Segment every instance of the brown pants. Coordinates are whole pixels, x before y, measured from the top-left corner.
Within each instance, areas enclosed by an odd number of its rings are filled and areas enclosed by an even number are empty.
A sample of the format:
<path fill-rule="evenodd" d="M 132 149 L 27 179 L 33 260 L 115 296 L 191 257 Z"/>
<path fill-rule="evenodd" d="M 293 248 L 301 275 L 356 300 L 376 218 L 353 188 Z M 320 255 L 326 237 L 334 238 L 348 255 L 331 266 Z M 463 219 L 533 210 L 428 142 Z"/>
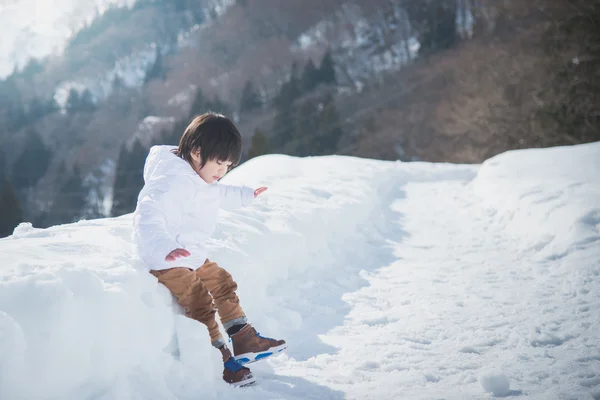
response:
<path fill-rule="evenodd" d="M 214 315 L 217 310 L 221 321 L 226 330 L 229 324 L 238 320 L 245 323 L 245 315 L 239 303 L 238 297 L 235 293 L 237 286 L 228 272 L 213 262 L 206 260 L 205 264 L 195 270 L 183 267 L 179 267 L 162 270 L 154 270 L 150 271 L 158 280 L 162 284 L 167 287 L 180 304 L 185 310 L 186 316 L 199 321 L 207 326 L 212 344 L 217 347 L 225 343 Z"/>

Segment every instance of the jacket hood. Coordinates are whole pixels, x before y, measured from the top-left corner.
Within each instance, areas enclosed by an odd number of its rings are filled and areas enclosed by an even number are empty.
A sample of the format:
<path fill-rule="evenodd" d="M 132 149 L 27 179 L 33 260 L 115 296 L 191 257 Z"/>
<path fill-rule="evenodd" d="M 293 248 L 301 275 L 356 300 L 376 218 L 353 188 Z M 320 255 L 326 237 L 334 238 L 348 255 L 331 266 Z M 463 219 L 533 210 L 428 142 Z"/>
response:
<path fill-rule="evenodd" d="M 188 175 L 199 178 L 195 172 L 187 162 L 176 155 L 171 151 L 178 148 L 175 146 L 159 145 L 151 147 L 144 168 L 143 176 L 145 183 L 161 177 L 176 175 Z"/>

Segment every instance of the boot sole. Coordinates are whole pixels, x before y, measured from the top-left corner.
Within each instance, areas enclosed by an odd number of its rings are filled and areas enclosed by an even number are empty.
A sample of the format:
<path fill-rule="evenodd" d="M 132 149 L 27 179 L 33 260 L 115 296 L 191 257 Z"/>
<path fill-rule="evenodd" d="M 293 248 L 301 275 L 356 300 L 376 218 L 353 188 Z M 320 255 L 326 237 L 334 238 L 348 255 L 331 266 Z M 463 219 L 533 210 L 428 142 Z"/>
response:
<path fill-rule="evenodd" d="M 287 343 L 282 345 L 271 348 L 268 350 L 263 352 L 253 353 L 251 352 L 238 355 L 234 357 L 236 361 L 243 365 L 246 364 L 250 364 L 264 359 L 281 352 L 287 348 Z"/>
<path fill-rule="evenodd" d="M 245 387 L 250 386 L 256 383 L 256 378 L 254 377 L 238 382 L 233 382 L 229 384 L 233 386 L 236 387 Z"/>

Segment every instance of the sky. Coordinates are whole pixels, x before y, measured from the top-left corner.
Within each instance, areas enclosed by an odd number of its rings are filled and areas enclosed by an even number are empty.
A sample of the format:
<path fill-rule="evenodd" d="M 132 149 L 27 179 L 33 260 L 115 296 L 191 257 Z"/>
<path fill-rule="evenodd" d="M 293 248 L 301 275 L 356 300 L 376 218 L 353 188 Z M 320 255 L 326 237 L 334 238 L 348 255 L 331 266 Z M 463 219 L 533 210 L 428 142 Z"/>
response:
<path fill-rule="evenodd" d="M 62 51 L 68 39 L 97 14 L 105 11 L 110 5 L 123 6 L 131 6 L 136 0 L 0 0 L 0 55 L 0 79 L 11 74 L 16 65 L 22 67 L 31 57 L 39 58 Z"/>
<path fill-rule="evenodd" d="M 476 165 L 387 162 L 339 156 L 304 158 L 270 155 L 252 159 L 223 178 L 225 183 L 270 187 L 249 208 L 221 213 L 214 237 L 209 241 L 210 257 L 234 275 L 243 309 L 260 334 L 288 341 L 287 352 L 250 366 L 258 380 L 254 386 L 235 390 L 221 380 L 222 366 L 219 353 L 210 344 L 205 326 L 182 315 L 167 290 L 132 260 L 131 215 L 87 221 L 40 229 L 23 222 L 10 237 L 0 240 L 0 399 L 216 399 L 220 398 L 269 399 L 568 399 L 595 400 L 600 398 L 600 279 L 600 142 L 567 147 L 510 151 Z"/>

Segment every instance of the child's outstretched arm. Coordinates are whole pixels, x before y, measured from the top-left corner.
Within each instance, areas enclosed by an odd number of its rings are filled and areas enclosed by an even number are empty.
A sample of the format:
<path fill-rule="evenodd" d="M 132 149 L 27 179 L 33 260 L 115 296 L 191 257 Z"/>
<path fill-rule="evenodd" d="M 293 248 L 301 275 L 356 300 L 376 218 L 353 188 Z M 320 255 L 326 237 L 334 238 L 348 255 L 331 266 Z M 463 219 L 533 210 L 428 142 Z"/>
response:
<path fill-rule="evenodd" d="M 219 184 L 221 199 L 221 205 L 223 208 L 232 210 L 250 205 L 255 198 L 266 190 L 267 190 L 267 187 L 261 187 L 255 190 L 249 187 Z"/>

